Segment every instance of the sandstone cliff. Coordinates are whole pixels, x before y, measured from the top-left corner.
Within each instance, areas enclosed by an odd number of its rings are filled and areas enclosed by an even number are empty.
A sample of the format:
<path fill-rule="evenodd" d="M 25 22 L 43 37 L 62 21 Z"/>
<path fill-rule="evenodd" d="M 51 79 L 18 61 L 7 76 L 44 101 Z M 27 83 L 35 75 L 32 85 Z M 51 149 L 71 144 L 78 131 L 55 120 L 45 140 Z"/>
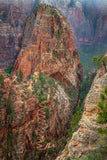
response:
<path fill-rule="evenodd" d="M 34 1 L 26 2 L 27 3 L 22 2 L 18 3 L 20 1 L 5 1 L 1 0 L 0 3 L 0 68 L 6 68 L 14 63 L 20 50 L 23 37 L 23 33 L 25 25 L 26 20 L 27 18 L 30 14 L 34 6 Z"/>
<path fill-rule="evenodd" d="M 75 36 L 75 42 L 78 47 L 81 46 L 91 46 L 95 44 L 99 44 L 99 45 L 107 42 L 107 30 L 106 26 L 107 22 L 107 4 L 106 0 L 100 1 L 92 0 L 86 1 L 88 0 L 74 0 L 76 1 L 70 0 L 48 0 L 40 0 L 41 3 L 45 3 L 57 7 L 65 17 L 67 17 L 68 20 L 71 26 L 72 26 L 73 32 Z"/>
<path fill-rule="evenodd" d="M 96 150 L 98 146 L 99 141 L 98 140 L 99 136 L 98 132 L 98 128 L 103 128 L 107 127 L 107 125 L 101 125 L 97 123 L 96 122 L 98 115 L 99 111 L 98 106 L 97 107 L 100 97 L 100 95 L 104 87 L 107 86 L 107 73 L 104 73 L 102 69 L 101 69 L 94 80 L 94 81 L 88 94 L 85 100 L 84 108 L 84 112 L 82 118 L 79 123 L 80 126 L 76 133 L 75 131 L 74 133 L 71 140 L 70 140 L 61 154 L 56 160 L 65 160 L 66 158 L 73 159 L 73 156 L 78 157 L 81 159 L 81 156 L 86 155 L 87 152 L 91 152 Z"/>
<path fill-rule="evenodd" d="M 78 103 L 78 90 L 71 85 L 63 84 L 58 82 L 53 79 L 43 75 L 38 77 L 34 75 L 31 80 L 26 83 L 19 83 L 16 76 L 13 77 L 12 80 L 3 73 L 1 73 L 0 76 L 0 134 L 0 159 L 9 159 L 13 160 L 17 159 L 21 160 L 27 157 L 28 160 L 34 159 L 35 156 L 38 160 L 43 158 L 45 155 L 49 159 L 51 158 L 46 151 L 52 148 L 56 153 L 52 152 L 54 158 L 57 152 L 57 148 L 60 143 L 61 137 L 65 136 L 65 130 L 67 129 L 67 125 L 69 121 L 74 110 Z M 38 152 L 41 153 L 38 156 Z M 59 141 L 58 143 L 57 145 L 57 141 Z"/>
<path fill-rule="evenodd" d="M 70 4 L 70 0 L 49 0 L 30 0 L 32 1 L 24 0 L 18 0 L 12 1 L 4 0 L 0 0 L 0 68 L 6 68 L 14 63 L 20 50 L 22 44 L 23 34 L 24 29 L 26 20 L 28 16 L 29 16 L 37 3 L 44 3 L 52 5 L 58 8 L 61 12 L 68 20 L 73 30 L 75 43 L 77 47 L 84 46 L 91 46 L 95 44 L 106 44 L 107 40 L 107 30 L 106 26 L 107 22 L 107 13 L 106 4 L 104 3 L 100 4 L 100 9 L 98 5 L 96 7 L 95 1 L 84 1 L 84 4 L 82 1 L 76 1 L 75 5 L 71 6 Z"/>
<path fill-rule="evenodd" d="M 69 121 L 72 116 L 73 112 L 78 105 L 79 97 L 79 92 L 80 82 L 82 78 L 82 65 L 81 67 L 79 56 L 75 47 L 73 37 L 72 31 L 66 19 L 62 16 L 58 10 L 52 7 L 44 5 L 41 5 L 36 8 L 31 16 L 27 21 L 21 50 L 14 66 L 13 73 L 10 78 L 1 71 L 0 74 L 0 109 L 1 113 L 0 118 L 0 143 L 1 141 L 0 150 L 0 159 L 9 159 L 13 160 L 17 159 L 21 160 L 26 159 L 30 160 L 35 158 L 39 160 L 44 158 L 51 159 L 51 153 L 52 157 L 56 157 L 58 147 L 63 136 L 66 134 L 65 131 L 67 129 Z"/>
<path fill-rule="evenodd" d="M 40 6 L 36 8 L 31 16 L 27 21 L 21 50 L 16 61 L 13 69 L 13 73 L 20 70 L 20 68 L 23 73 L 23 77 L 25 81 L 28 78 L 33 74 L 34 74 L 38 75 L 39 71 L 42 71 L 42 73 L 51 77 L 54 78 L 58 79 L 65 83 L 71 83 L 74 87 L 78 86 L 79 79 L 81 79 L 81 68 L 80 59 L 76 49 L 74 45 L 73 34 L 70 26 L 67 22 L 66 18 L 65 18 L 54 8 L 50 6 L 42 5 L 40 5 Z"/>

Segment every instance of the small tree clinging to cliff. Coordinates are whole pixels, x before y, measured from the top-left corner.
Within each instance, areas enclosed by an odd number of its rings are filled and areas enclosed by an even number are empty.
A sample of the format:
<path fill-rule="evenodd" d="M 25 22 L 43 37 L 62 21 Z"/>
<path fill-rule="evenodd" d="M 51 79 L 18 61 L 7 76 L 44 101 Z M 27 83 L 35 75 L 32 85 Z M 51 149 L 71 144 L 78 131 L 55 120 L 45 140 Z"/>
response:
<path fill-rule="evenodd" d="M 107 123 L 107 85 L 102 93 L 101 92 L 100 99 L 100 103 L 99 101 L 98 106 L 100 110 L 100 112 L 98 116 L 97 122 L 103 124 L 103 123 Z"/>
<path fill-rule="evenodd" d="M 107 124 L 107 86 L 106 86 L 100 95 L 100 103 L 99 101 L 98 106 L 100 110 L 100 111 L 98 115 L 97 122 L 101 124 Z M 99 128 L 100 137 L 99 141 L 100 145 L 100 149 L 99 147 L 101 153 L 105 154 L 107 150 L 107 126 L 105 129 Z"/>
<path fill-rule="evenodd" d="M 97 57 L 93 56 L 93 61 L 92 62 L 97 64 L 98 69 L 99 68 L 104 67 L 106 73 L 107 71 L 107 56 L 105 56 L 102 54 L 98 55 Z"/>
<path fill-rule="evenodd" d="M 23 73 L 20 68 L 18 75 L 17 73 L 17 81 L 20 82 L 23 80 Z"/>
<path fill-rule="evenodd" d="M 4 87 L 4 79 L 2 75 L 0 75 L 0 87 Z"/>

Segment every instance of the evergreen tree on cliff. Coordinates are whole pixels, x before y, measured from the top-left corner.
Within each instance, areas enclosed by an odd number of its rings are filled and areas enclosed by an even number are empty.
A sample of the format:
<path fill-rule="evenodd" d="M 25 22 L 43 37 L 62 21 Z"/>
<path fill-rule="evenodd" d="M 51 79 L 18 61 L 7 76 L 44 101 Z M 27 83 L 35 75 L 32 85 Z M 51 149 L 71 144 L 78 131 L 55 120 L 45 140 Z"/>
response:
<path fill-rule="evenodd" d="M 93 56 L 93 63 L 96 63 L 98 68 L 104 67 L 106 73 L 107 71 L 107 56 L 105 56 L 102 54 L 98 55 L 97 57 Z"/>

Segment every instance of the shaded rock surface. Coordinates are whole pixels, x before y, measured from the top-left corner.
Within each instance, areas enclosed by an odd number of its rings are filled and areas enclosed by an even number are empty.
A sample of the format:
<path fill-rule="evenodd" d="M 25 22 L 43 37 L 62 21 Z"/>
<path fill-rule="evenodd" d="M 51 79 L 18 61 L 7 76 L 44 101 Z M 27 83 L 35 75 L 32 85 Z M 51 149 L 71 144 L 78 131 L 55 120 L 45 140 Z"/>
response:
<path fill-rule="evenodd" d="M 105 86 L 107 86 L 107 73 L 105 73 L 104 74 L 103 69 L 101 69 L 94 80 L 94 81 L 88 94 L 85 100 L 84 107 L 84 112 L 82 118 L 79 123 L 80 126 L 76 133 L 75 131 L 74 133 L 71 140 L 70 140 L 61 154 L 61 155 L 56 158 L 58 160 L 65 160 L 68 156 L 70 160 L 74 159 L 72 158 L 73 156 L 78 157 L 80 158 L 82 155 L 86 155 L 87 152 L 90 152 L 95 151 L 96 147 L 98 143 L 98 139 L 99 135 L 98 132 L 98 128 L 103 128 L 107 127 L 106 125 L 100 125 L 96 123 L 97 118 L 99 111 L 98 107 L 97 106 L 99 101 L 99 97 L 101 93 Z"/>
<path fill-rule="evenodd" d="M 32 1 L 25 3 L 18 1 L 17 0 L 17 4 L 15 1 L 8 1 L 8 4 L 7 1 L 0 1 L 0 68 L 6 68 L 11 65 L 13 64 L 16 59 L 21 47 L 23 36 L 23 32 L 25 27 L 25 23 L 27 18 L 30 14 L 33 8 L 34 2 L 35 1 Z M 21 3 L 18 3 L 19 2 Z"/>

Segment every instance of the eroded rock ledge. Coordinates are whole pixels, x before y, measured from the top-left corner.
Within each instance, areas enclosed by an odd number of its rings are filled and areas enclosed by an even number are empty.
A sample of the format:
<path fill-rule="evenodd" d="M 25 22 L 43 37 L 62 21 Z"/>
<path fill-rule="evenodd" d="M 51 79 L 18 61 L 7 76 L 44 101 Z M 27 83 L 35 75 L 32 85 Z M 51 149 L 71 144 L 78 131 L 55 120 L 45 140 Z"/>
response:
<path fill-rule="evenodd" d="M 77 157 L 81 157 L 81 156 L 86 154 L 86 152 L 94 151 L 96 148 L 97 141 L 98 137 L 98 131 L 97 133 L 98 128 L 107 127 L 104 125 L 98 125 L 96 122 L 97 117 L 99 112 L 97 105 L 99 101 L 99 96 L 104 87 L 107 86 L 107 73 L 98 78 L 98 75 L 97 76 L 94 81 L 92 86 L 86 98 L 84 108 L 84 112 L 82 118 L 79 123 L 80 127 L 77 132 L 74 132 L 72 139 L 69 141 L 62 153 L 56 160 L 64 160 L 68 157 L 72 160 L 72 156 L 74 155 Z M 99 74 L 101 72 L 97 73 Z"/>

